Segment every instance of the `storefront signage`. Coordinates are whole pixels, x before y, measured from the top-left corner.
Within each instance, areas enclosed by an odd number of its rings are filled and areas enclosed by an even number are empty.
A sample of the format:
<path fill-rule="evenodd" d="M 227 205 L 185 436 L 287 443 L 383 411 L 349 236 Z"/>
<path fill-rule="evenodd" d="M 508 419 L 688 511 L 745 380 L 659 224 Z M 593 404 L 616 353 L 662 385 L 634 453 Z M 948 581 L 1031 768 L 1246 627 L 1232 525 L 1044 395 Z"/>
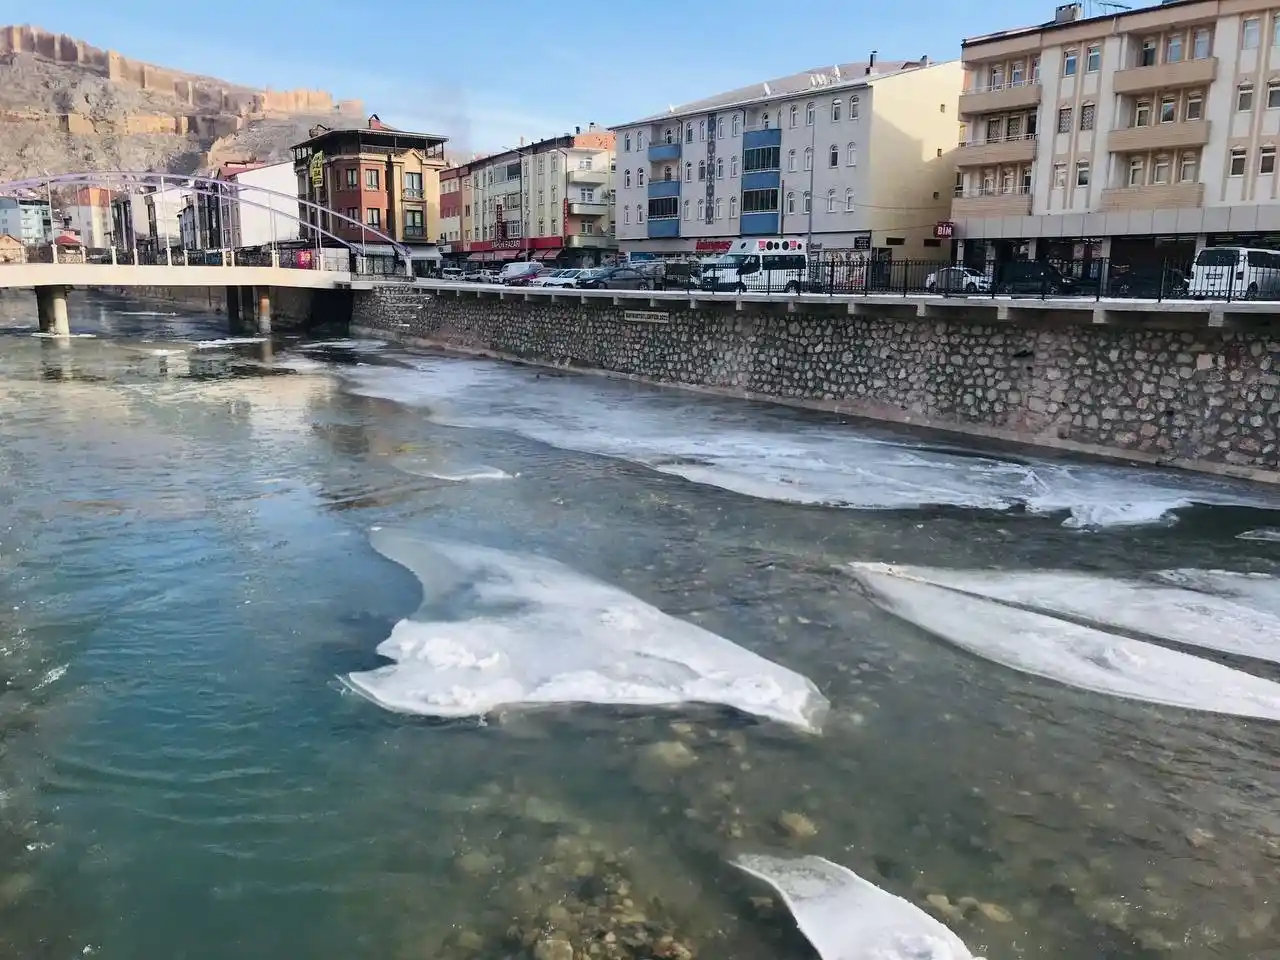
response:
<path fill-rule="evenodd" d="M 312 186 L 317 188 L 323 186 L 324 175 L 325 154 L 321 151 L 316 151 L 312 156 L 309 163 L 309 173 Z"/>
<path fill-rule="evenodd" d="M 853 250 L 871 250 L 871 239 L 870 235 L 861 235 L 853 237 Z"/>
<path fill-rule="evenodd" d="M 726 252 L 731 248 L 732 240 L 697 240 L 695 246 L 695 251 L 701 253 L 721 253 Z"/>
<path fill-rule="evenodd" d="M 942 221 L 935 224 L 934 231 L 934 237 L 937 239 L 951 239 L 953 235 L 954 225 L 951 221 Z"/>

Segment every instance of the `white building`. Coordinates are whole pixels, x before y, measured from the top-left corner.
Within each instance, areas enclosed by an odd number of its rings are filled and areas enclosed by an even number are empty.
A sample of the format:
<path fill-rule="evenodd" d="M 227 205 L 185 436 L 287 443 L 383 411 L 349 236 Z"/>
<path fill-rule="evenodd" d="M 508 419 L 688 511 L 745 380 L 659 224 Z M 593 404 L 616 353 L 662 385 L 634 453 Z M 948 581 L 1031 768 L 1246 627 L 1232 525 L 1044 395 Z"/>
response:
<path fill-rule="evenodd" d="M 73 196 L 66 198 L 59 210 L 61 221 L 78 236 L 84 247 L 95 249 L 105 248 L 111 245 L 112 225 L 110 203 L 111 195 L 109 190 L 99 187 L 83 187 L 76 190 Z"/>
<path fill-rule="evenodd" d="M 686 255 L 724 250 L 738 236 L 808 235 L 812 250 L 861 251 L 884 258 L 938 259 L 951 253 L 935 236 L 935 226 L 948 218 L 954 173 L 955 105 L 963 76 L 959 62 L 932 64 L 927 57 L 913 61 L 879 61 L 874 53 L 868 61 L 824 67 L 721 94 L 614 128 L 619 137 L 616 220 L 620 247 L 632 255 Z"/>
<path fill-rule="evenodd" d="M 297 180 L 292 159 L 278 163 L 254 167 L 228 174 L 226 178 L 244 189 L 237 191 L 232 189 L 219 198 L 222 215 L 220 219 L 226 247 L 237 248 L 260 246 L 298 238 L 300 206 L 297 200 Z"/>
<path fill-rule="evenodd" d="M 1280 248 L 1280 8 L 1263 0 L 1178 0 L 1138 10 L 1117 10 L 1105 16 L 1084 18 L 1081 4 L 1062 4 L 1050 22 L 963 41 L 966 81 L 959 108 L 964 122 L 952 216 L 964 257 L 973 263 L 1014 258 L 1109 258 L 1123 264 L 1188 263 L 1201 246 L 1231 244 Z"/>

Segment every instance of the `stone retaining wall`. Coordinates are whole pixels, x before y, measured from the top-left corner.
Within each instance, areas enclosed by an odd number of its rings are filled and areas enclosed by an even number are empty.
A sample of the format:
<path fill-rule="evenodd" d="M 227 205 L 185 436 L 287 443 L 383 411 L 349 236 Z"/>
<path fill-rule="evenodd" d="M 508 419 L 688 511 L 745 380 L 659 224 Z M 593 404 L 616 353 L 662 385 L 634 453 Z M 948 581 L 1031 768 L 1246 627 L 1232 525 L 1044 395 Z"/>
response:
<path fill-rule="evenodd" d="M 458 296 L 411 289 L 381 288 L 355 294 L 352 325 L 360 333 L 412 343 L 624 375 L 648 381 L 841 411 L 851 414 L 1028 443 L 1241 475 L 1280 483 L 1280 326 L 1256 326 L 1253 331 L 989 322 L 851 317 L 840 304 L 828 311 L 787 314 L 772 305 L 744 303 L 740 313 L 729 303 L 641 311 L 624 302 Z"/>

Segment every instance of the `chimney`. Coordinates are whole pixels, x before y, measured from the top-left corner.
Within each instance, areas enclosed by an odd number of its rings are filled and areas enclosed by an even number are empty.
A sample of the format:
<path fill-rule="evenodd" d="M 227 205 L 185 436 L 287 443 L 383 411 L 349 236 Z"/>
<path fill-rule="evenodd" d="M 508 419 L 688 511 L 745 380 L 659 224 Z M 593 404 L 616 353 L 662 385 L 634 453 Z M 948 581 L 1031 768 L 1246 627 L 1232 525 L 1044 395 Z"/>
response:
<path fill-rule="evenodd" d="M 526 137 L 522 136 L 519 139 L 519 146 L 521 147 L 525 146 L 525 138 Z"/>
<path fill-rule="evenodd" d="M 581 133 L 581 127 L 582 126 L 579 125 L 575 126 L 575 135 L 580 135 Z"/>
<path fill-rule="evenodd" d="M 588 131 L 594 131 L 598 128 L 596 122 L 590 121 L 588 127 Z"/>
<path fill-rule="evenodd" d="M 926 53 L 920 60 L 920 67 L 929 67 L 931 63 L 930 57 Z"/>
<path fill-rule="evenodd" d="M 878 51 L 872 49 L 870 56 L 865 72 L 866 75 L 871 75 L 876 70 L 877 57 Z"/>

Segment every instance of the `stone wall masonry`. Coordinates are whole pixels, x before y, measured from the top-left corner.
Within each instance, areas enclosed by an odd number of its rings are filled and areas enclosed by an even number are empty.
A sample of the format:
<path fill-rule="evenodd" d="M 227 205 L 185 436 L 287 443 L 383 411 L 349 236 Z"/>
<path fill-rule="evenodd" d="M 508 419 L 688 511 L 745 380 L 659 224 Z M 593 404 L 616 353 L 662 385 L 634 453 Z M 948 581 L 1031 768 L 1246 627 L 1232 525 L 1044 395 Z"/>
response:
<path fill-rule="evenodd" d="M 594 371 L 730 395 L 770 400 L 1011 441 L 1280 482 L 1280 329 L 1267 319 L 1251 329 L 1154 329 L 1142 326 L 1105 326 L 1082 322 L 972 322 L 961 313 L 947 320 L 849 315 L 841 303 L 826 312 L 787 313 L 775 305 L 718 303 L 665 302 L 592 300 L 479 296 L 388 287 L 355 293 L 352 322 L 355 332 L 414 344 Z"/>

